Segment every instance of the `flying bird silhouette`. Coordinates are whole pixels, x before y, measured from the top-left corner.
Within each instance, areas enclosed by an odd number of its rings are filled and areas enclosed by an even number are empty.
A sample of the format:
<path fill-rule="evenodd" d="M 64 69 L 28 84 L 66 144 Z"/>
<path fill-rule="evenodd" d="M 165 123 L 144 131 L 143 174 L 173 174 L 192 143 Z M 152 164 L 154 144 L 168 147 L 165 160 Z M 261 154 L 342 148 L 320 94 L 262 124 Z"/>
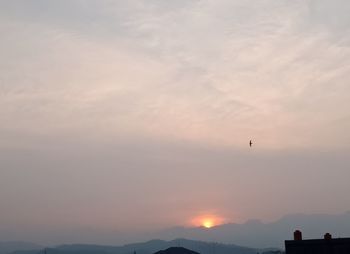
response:
<path fill-rule="evenodd" d="M 252 143 L 253 145 L 252 140 L 250 140 L 249 145 L 251 147 L 252 147 Z"/>

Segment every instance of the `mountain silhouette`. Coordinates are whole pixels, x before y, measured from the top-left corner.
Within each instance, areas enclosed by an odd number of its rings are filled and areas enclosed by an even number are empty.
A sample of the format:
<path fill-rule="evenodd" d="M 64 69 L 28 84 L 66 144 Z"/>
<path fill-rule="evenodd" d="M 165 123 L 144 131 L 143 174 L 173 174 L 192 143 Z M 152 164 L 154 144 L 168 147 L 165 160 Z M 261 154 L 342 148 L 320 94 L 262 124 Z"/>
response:
<path fill-rule="evenodd" d="M 243 246 L 247 246 L 255 248 L 267 248 L 271 247 L 284 248 L 284 240 L 292 239 L 292 234 L 296 228 L 302 230 L 304 238 L 322 238 L 325 232 L 330 232 L 335 237 L 350 237 L 350 212 L 338 215 L 318 214 L 305 215 L 307 214 L 299 214 L 287 215 L 276 221 L 268 223 L 264 223 L 258 220 L 250 220 L 242 224 L 231 223 L 213 227 L 209 229 L 201 227 L 193 228 L 177 227 L 161 231 L 159 234 L 165 240 L 177 237 L 206 241 L 228 243 L 234 243 Z M 158 235 L 153 236 L 158 238 Z"/>
<path fill-rule="evenodd" d="M 104 254 L 133 254 L 135 250 L 139 254 L 149 254 L 172 247 L 184 247 L 202 254 L 215 254 L 219 252 L 224 254 L 245 253 L 247 254 L 252 253 L 256 254 L 258 250 L 269 248 L 284 249 L 284 240 L 292 239 L 292 235 L 295 229 L 300 229 L 303 233 L 304 239 L 322 238 L 327 231 L 332 234 L 334 238 L 350 236 L 350 212 L 346 213 L 337 215 L 317 214 L 310 215 L 302 214 L 287 215 L 276 221 L 268 223 L 264 223 L 258 220 L 251 220 L 241 224 L 231 223 L 213 227 L 209 229 L 201 227 L 193 228 L 176 227 L 156 232 L 150 232 L 142 238 L 145 239 L 163 239 L 119 246 L 84 245 L 71 244 L 73 245 L 62 245 L 55 248 L 50 248 L 48 254 L 78 254 L 88 253 L 95 254 L 99 253 Z M 18 248 L 7 249 L 2 251 L 0 243 L 0 254 L 8 254 L 14 250 L 29 250 L 34 249 L 35 251 L 13 253 L 15 254 L 38 254 L 38 247 Z M 186 240 L 184 239 L 194 239 L 194 241 Z M 220 242 L 220 244 L 214 242 Z"/>
<path fill-rule="evenodd" d="M 12 241 L 10 242 L 0 242 L 0 254 L 9 254 L 15 251 L 22 250 L 34 250 L 36 251 L 42 249 L 43 247 L 39 245 L 33 243 L 27 242 Z"/>
<path fill-rule="evenodd" d="M 171 247 L 165 250 L 161 250 L 157 252 L 153 253 L 156 254 L 199 254 L 199 253 L 185 248 L 183 247 Z"/>
<path fill-rule="evenodd" d="M 201 254 L 255 254 L 258 252 L 268 251 L 266 248 L 266 250 L 251 248 L 230 244 L 223 244 L 211 242 L 197 241 L 182 239 L 178 239 L 170 241 L 154 240 L 142 243 L 138 243 L 121 246 L 84 245 L 84 244 L 63 245 L 52 248 L 46 249 L 46 254 L 135 254 L 151 254 L 173 247 L 180 247 L 188 249 Z M 45 252 L 31 251 L 17 251 L 11 254 L 42 254 Z M 187 253 L 191 254 L 195 253 Z"/>

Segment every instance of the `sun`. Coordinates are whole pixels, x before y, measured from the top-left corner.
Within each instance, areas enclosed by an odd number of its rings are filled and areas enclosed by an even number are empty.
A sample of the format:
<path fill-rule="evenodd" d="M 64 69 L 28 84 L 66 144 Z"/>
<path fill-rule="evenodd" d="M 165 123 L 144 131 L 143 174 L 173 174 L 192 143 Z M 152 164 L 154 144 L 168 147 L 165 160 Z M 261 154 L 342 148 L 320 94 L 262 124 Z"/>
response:
<path fill-rule="evenodd" d="M 222 217 L 215 214 L 201 214 L 191 219 L 190 224 L 191 225 L 197 227 L 202 227 L 207 229 L 223 224 L 225 221 L 226 220 Z"/>
<path fill-rule="evenodd" d="M 211 219 L 204 219 L 202 222 L 202 226 L 206 228 L 210 228 L 214 226 L 214 221 Z"/>

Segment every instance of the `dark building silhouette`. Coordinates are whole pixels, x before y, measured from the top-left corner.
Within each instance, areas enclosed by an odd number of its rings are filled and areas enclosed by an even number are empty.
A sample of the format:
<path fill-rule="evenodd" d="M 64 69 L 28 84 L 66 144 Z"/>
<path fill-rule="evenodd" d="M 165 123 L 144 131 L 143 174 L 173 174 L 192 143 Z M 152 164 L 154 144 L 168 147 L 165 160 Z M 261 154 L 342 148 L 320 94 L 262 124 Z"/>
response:
<path fill-rule="evenodd" d="M 323 239 L 315 239 L 303 240 L 301 231 L 297 230 L 294 233 L 294 240 L 286 240 L 285 243 L 286 254 L 350 254 L 350 238 L 339 238 L 333 239 L 331 233 L 326 233 Z"/>
<path fill-rule="evenodd" d="M 302 235 L 301 231 L 297 230 L 294 232 L 294 240 L 298 240 L 298 241 L 302 240 Z"/>

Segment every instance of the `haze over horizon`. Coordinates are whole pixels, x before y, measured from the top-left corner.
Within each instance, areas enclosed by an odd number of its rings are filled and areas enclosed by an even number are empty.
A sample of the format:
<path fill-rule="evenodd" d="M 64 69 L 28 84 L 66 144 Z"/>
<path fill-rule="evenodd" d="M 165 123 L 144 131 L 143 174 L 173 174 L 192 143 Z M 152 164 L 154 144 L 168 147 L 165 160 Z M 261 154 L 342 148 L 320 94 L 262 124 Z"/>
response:
<path fill-rule="evenodd" d="M 58 1 L 32 0 L 0 1 L 0 240 L 20 240 L 58 242 L 86 231 L 86 239 L 102 239 L 116 232 L 132 236 L 144 232 L 161 230 L 177 226 L 194 227 L 202 225 L 212 226 L 227 223 L 242 223 L 252 218 L 268 222 L 275 221 L 287 214 L 341 214 L 350 210 L 350 160 L 349 156 L 350 146 L 350 2 L 346 0 L 249 1 L 245 0 L 179 0 L 173 1 L 151 0 L 62 0 Z M 253 140 L 253 146 L 249 148 L 249 140 Z"/>

